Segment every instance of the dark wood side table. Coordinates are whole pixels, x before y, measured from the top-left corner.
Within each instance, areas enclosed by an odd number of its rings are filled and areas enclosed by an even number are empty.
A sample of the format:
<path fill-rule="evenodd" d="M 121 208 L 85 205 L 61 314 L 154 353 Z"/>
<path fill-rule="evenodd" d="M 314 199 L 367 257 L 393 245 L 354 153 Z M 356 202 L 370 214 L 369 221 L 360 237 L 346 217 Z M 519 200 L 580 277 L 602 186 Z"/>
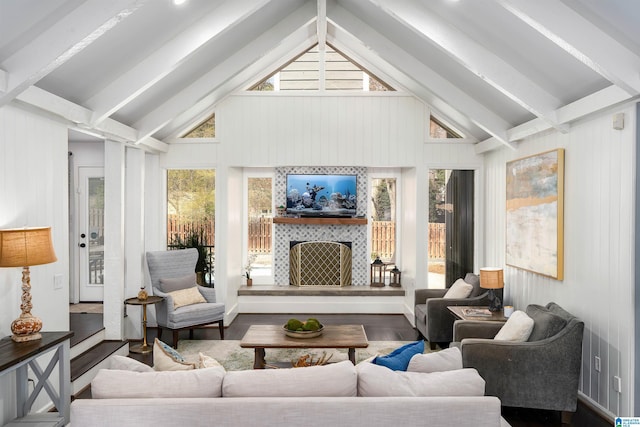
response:
<path fill-rule="evenodd" d="M 30 424 L 34 425 L 55 427 L 67 425 L 70 420 L 70 399 L 71 393 L 70 370 L 70 342 L 73 332 L 63 331 L 61 332 L 41 332 L 42 338 L 37 340 L 22 342 L 14 342 L 9 336 L 0 340 L 0 379 L 9 372 L 16 371 L 16 394 L 17 418 L 11 422 L 7 426 Z M 44 390 L 48 394 L 56 408 L 57 412 L 42 414 L 29 414 L 31 407 L 39 393 Z M 53 352 L 53 356 L 48 360 L 46 368 L 42 369 L 37 359 L 48 352 Z M 57 363 L 58 367 L 58 390 L 50 383 L 50 377 Z M 36 380 L 33 387 L 33 391 L 29 392 L 29 367 Z"/>
<path fill-rule="evenodd" d="M 466 310 L 484 310 L 488 311 L 488 306 L 447 306 L 448 310 L 458 319 L 462 320 L 491 321 L 506 322 L 507 318 L 503 314 L 503 309 L 495 312 L 490 312 L 490 316 L 472 315 L 468 314 Z"/>
<path fill-rule="evenodd" d="M 126 299 L 124 303 L 128 305 L 142 305 L 142 320 L 143 342 L 142 344 L 138 344 L 130 347 L 130 352 L 144 354 L 149 353 L 153 351 L 153 346 L 149 346 L 147 342 L 147 305 L 151 305 L 156 304 L 163 300 L 163 298 L 158 296 L 148 296 L 148 298 L 144 300 L 141 300 L 136 297 Z"/>

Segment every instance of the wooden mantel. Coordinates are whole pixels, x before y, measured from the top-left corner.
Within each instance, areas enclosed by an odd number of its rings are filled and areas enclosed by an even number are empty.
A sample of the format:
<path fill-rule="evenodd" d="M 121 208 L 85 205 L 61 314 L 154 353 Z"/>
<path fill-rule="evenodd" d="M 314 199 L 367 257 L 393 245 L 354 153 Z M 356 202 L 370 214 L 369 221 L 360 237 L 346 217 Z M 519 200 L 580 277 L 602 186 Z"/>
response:
<path fill-rule="evenodd" d="M 273 217 L 273 224 L 306 224 L 329 225 L 367 225 L 367 218 L 333 218 L 311 217 Z"/>

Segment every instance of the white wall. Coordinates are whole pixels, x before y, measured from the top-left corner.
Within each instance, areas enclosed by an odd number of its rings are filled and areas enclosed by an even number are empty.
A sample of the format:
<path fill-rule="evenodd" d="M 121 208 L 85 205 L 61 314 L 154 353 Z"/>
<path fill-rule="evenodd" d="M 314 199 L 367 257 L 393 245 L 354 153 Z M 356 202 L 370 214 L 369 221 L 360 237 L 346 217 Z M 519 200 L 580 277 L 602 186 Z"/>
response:
<path fill-rule="evenodd" d="M 0 228 L 9 228 L 29 226 L 51 226 L 54 248 L 58 259 L 55 263 L 31 267 L 31 275 L 33 314 L 41 318 L 43 322 L 43 331 L 64 331 L 69 329 L 68 303 L 69 299 L 68 285 L 54 290 L 54 275 L 62 275 L 64 284 L 68 283 L 69 250 L 67 188 L 67 129 L 65 125 L 10 106 L 5 106 L 0 109 Z M 0 337 L 10 336 L 10 324 L 20 313 L 21 281 L 21 268 L 2 268 L 0 272 Z M 13 375 L 0 376 L 0 425 L 15 417 L 15 392 Z"/>
<path fill-rule="evenodd" d="M 585 333 L 583 345 L 583 368 L 580 391 L 614 415 L 633 416 L 634 347 L 633 342 L 634 292 L 635 150 L 636 117 L 634 105 L 630 104 L 595 116 L 573 125 L 566 134 L 551 131 L 529 138 L 519 144 L 517 150 L 504 149 L 487 154 L 485 165 L 485 227 L 484 254 L 491 265 L 505 265 L 505 165 L 507 161 L 558 148 L 565 148 L 565 182 L 564 249 L 565 273 L 563 281 L 557 281 L 510 267 L 505 269 L 505 301 L 521 309 L 530 303 L 543 304 L 554 301 L 585 321 Z M 612 130 L 612 114 L 622 112 L 625 116 L 625 129 Z M 622 378 L 622 394 L 613 390 L 613 375 Z M 601 357 L 602 369 L 599 374 L 594 368 L 594 356 Z"/>

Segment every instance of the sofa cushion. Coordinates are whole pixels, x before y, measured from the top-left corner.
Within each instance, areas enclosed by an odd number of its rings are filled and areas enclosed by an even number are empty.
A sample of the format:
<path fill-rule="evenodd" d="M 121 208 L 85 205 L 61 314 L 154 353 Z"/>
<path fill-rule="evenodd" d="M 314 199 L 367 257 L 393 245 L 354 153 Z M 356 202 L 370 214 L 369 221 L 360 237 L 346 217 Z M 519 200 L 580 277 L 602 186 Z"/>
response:
<path fill-rule="evenodd" d="M 222 384 L 225 373 L 224 369 L 220 367 L 214 367 L 203 369 L 186 371 L 138 372 L 121 370 L 101 369 L 91 382 L 91 390 L 92 398 L 99 399 L 122 398 L 177 398 L 200 397 L 220 397 L 222 393 Z"/>
<path fill-rule="evenodd" d="M 159 371 L 191 370 L 196 368 L 196 364 L 192 363 L 186 362 L 183 356 L 169 345 L 155 338 L 153 350 L 153 365 L 154 370 Z"/>
<path fill-rule="evenodd" d="M 464 281 L 472 285 L 473 289 L 469 297 L 475 297 L 480 295 L 485 292 L 486 292 L 486 290 L 480 287 L 480 281 L 479 276 L 473 273 L 467 273 L 464 278 Z"/>
<path fill-rule="evenodd" d="M 321 366 L 315 366 L 300 368 L 230 371 L 225 375 L 222 387 L 222 393 L 224 397 L 326 397 L 330 396 L 343 397 L 356 396 L 357 390 L 357 373 L 354 365 L 349 360 Z"/>
<path fill-rule="evenodd" d="M 358 372 L 358 396 L 371 397 L 412 396 L 484 396 L 485 390 L 485 382 L 475 369 L 471 368 L 429 373 L 392 371 L 371 363 L 359 363 L 356 368 Z"/>
<path fill-rule="evenodd" d="M 113 355 L 109 358 L 110 362 L 110 369 L 121 370 L 126 370 L 138 372 L 154 372 L 154 369 L 146 364 L 132 358 L 124 356 L 118 355 Z"/>
<path fill-rule="evenodd" d="M 456 346 L 439 351 L 425 354 L 417 354 L 412 357 L 407 368 L 407 372 L 420 372 L 425 373 L 438 372 L 461 369 L 463 368 L 462 357 L 460 350 Z"/>
<path fill-rule="evenodd" d="M 443 298 L 448 299 L 455 299 L 466 298 L 470 295 L 473 290 L 473 285 L 466 282 L 461 278 L 456 280 L 443 297 Z"/>
<path fill-rule="evenodd" d="M 183 306 L 201 303 L 206 303 L 207 301 L 202 295 L 199 291 L 197 286 L 193 286 L 188 288 L 174 291 L 168 293 L 172 298 L 174 306 L 174 309 L 176 309 Z"/>
<path fill-rule="evenodd" d="M 566 319 L 552 312 L 545 307 L 538 305 L 532 304 L 526 307 L 526 314 L 534 320 L 534 327 L 527 341 L 539 341 L 555 335 L 565 327 L 567 323 Z"/>
<path fill-rule="evenodd" d="M 186 288 L 194 286 L 197 282 L 196 281 L 196 276 L 195 272 L 184 276 L 175 278 L 159 278 L 159 288 L 161 292 L 167 293 Z"/>
<path fill-rule="evenodd" d="M 404 345 L 394 350 L 387 355 L 377 357 L 373 359 L 373 363 L 382 366 L 384 366 L 392 370 L 406 371 L 411 358 L 415 355 L 424 353 L 424 340 L 420 340 L 415 342 Z"/>
<path fill-rule="evenodd" d="M 524 312 L 520 310 L 516 310 L 508 319 L 495 336 L 493 340 L 525 342 L 529 338 L 534 326 L 534 321 Z"/>

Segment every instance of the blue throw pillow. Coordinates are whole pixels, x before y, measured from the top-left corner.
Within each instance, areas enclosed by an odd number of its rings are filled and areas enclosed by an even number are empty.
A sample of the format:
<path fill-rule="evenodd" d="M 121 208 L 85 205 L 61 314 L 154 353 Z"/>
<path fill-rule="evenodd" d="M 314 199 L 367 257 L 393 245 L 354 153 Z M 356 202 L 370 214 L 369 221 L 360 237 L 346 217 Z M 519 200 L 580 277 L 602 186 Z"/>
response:
<path fill-rule="evenodd" d="M 424 353 L 424 341 L 422 340 L 416 342 L 407 344 L 397 349 L 385 356 L 379 356 L 373 359 L 373 363 L 379 365 L 384 366 L 390 369 L 398 371 L 406 371 L 411 358 L 415 355 Z"/>

